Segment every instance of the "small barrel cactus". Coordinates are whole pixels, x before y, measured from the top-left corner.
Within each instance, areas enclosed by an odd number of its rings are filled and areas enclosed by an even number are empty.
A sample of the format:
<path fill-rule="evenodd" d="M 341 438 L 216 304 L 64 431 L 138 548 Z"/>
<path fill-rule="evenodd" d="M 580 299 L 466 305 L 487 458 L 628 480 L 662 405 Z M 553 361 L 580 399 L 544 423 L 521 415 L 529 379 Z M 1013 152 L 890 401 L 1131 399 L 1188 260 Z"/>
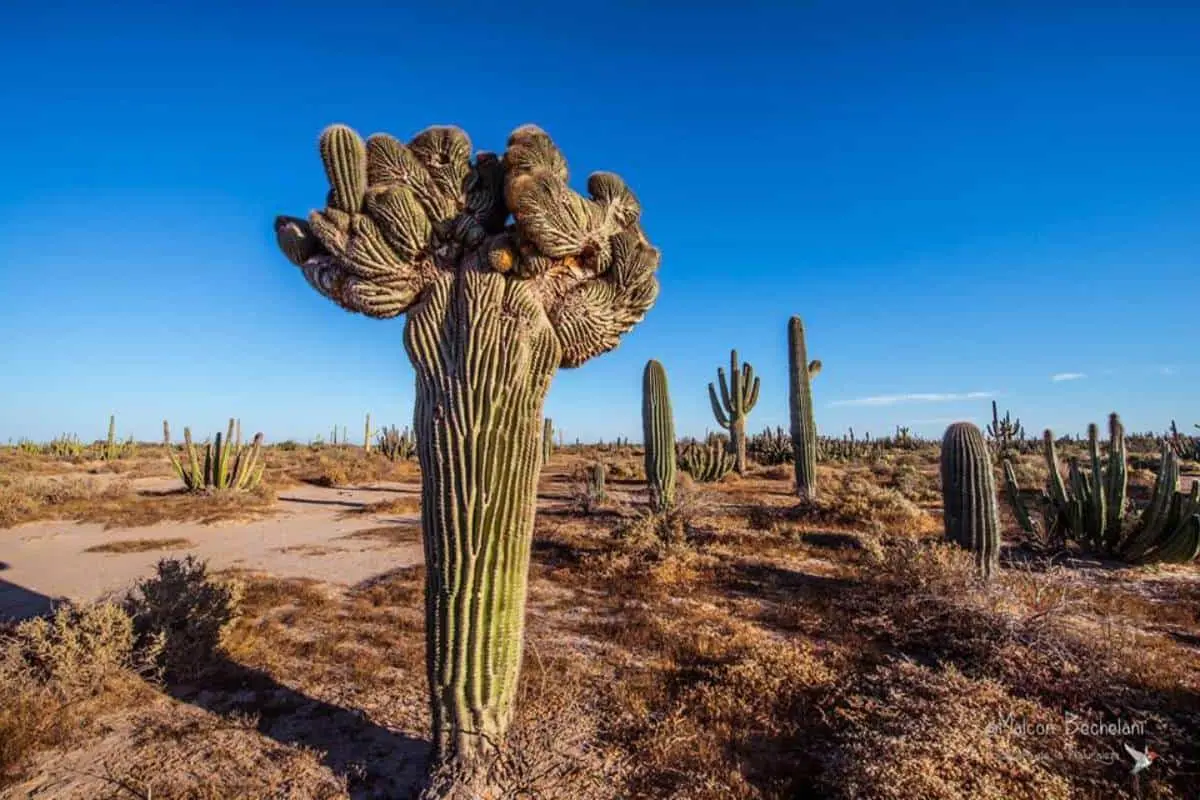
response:
<path fill-rule="evenodd" d="M 651 507 L 655 512 L 669 509 L 674 505 L 676 482 L 675 435 L 666 373 L 660 362 L 651 359 L 645 366 L 643 378 L 643 403 L 642 412 L 645 456 L 644 461 Z"/>
<path fill-rule="evenodd" d="M 947 428 L 941 446 L 941 475 L 945 528 L 947 538 L 973 553 L 978 571 L 985 580 L 990 579 L 999 566 L 1000 526 L 995 483 L 988 446 L 979 428 L 968 422 L 957 422 Z"/>
<path fill-rule="evenodd" d="M 788 331 L 789 382 L 789 402 L 794 465 L 797 495 L 804 500 L 815 500 L 817 496 L 817 472 L 818 440 L 811 391 L 811 378 L 818 374 L 822 366 L 819 360 L 808 361 L 804 326 L 800 317 L 794 316 L 789 320 Z"/>

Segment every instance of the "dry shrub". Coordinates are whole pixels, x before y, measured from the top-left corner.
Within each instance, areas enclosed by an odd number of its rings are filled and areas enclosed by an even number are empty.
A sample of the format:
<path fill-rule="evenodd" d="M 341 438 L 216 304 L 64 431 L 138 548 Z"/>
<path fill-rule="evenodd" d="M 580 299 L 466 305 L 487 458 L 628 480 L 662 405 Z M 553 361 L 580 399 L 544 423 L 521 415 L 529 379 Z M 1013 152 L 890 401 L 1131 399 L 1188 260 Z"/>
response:
<path fill-rule="evenodd" d="M 101 502 L 127 498 L 132 492 L 127 480 L 101 480 L 73 475 L 60 478 L 38 479 L 10 479 L 0 484 L 0 528 L 8 527 L 25 522 L 64 512 L 69 513 Z"/>
<path fill-rule="evenodd" d="M 979 585 L 972 555 L 966 550 L 954 544 L 939 540 L 917 540 L 899 539 L 889 543 L 882 551 L 879 565 L 873 572 L 872 581 L 894 591 L 909 595 L 957 597 Z"/>
<path fill-rule="evenodd" d="M 209 578 L 205 563 L 189 555 L 184 559 L 163 559 L 158 562 L 155 575 L 140 582 L 127 601 L 127 607 L 134 620 L 140 646 L 155 649 L 157 665 L 165 677 L 186 680 L 202 674 L 212 665 L 230 627 L 239 615 L 243 589 L 241 582 L 234 580 L 219 581 Z"/>
<path fill-rule="evenodd" d="M 613 538 L 622 549 L 646 553 L 657 553 L 689 546 L 703 536 L 699 524 L 703 518 L 713 510 L 712 497 L 681 473 L 678 479 L 674 506 L 661 512 L 645 511 L 621 522 L 613 531 Z"/>
<path fill-rule="evenodd" d="M 1022 735 L 1020 728 L 1002 723 L 1011 718 L 1036 730 L 1061 724 L 1062 719 L 1043 706 L 1011 697 L 1002 685 L 990 680 L 971 681 L 953 668 L 932 669 L 904 660 L 885 665 L 859 682 L 859 693 L 835 711 L 838 743 L 825 767 L 823 796 L 859 800 L 1010 800 L 1021 797 L 1068 800 L 1071 787 L 1048 760 L 1063 743 L 1062 737 Z"/>
<path fill-rule="evenodd" d="M 132 621 L 120 607 L 108 603 L 83 606 L 61 605 L 50 619 L 37 618 L 20 623 L 9 633 L 0 637 L 0 787 L 19 776 L 19 767 L 33 751 L 67 742 L 82 732 L 86 722 L 110 705 L 118 704 L 141 685 L 129 668 L 140 665 L 142 659 L 134 654 Z"/>
<path fill-rule="evenodd" d="M 604 459 L 609 478 L 620 480 L 645 480 L 644 465 L 642 460 L 630 457 L 622 458 Z"/>
<path fill-rule="evenodd" d="M 932 518 L 896 489 L 882 488 L 858 473 L 843 473 L 836 482 L 827 482 L 810 510 L 819 519 L 829 523 L 868 530 L 872 532 L 911 533 L 929 530 L 933 524 Z"/>

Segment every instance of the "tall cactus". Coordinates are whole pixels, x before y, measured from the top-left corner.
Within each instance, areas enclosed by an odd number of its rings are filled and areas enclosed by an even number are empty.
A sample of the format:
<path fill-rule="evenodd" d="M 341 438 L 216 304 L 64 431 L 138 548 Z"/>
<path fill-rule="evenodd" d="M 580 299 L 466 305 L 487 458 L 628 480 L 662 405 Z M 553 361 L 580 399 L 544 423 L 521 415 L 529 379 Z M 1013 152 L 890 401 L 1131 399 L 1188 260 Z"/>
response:
<path fill-rule="evenodd" d="M 368 412 L 365 419 L 364 434 L 364 442 L 363 446 L 364 452 L 369 453 L 371 452 L 372 440 L 374 433 L 371 427 L 371 416 Z"/>
<path fill-rule="evenodd" d="M 643 401 L 642 410 L 644 453 L 644 463 L 651 508 L 657 512 L 668 510 L 674 505 L 677 469 L 673 418 L 666 373 L 661 363 L 651 359 L 645 366 L 643 377 Z"/>
<path fill-rule="evenodd" d="M 968 421 L 949 425 L 943 437 L 940 460 L 945 532 L 949 540 L 972 552 L 978 571 L 985 580 L 990 579 L 998 567 L 1000 536 L 1000 527 L 995 482 L 989 449 L 981 431 Z"/>
<path fill-rule="evenodd" d="M 548 463 L 553 453 L 554 446 L 553 439 L 554 428 L 552 419 L 547 417 L 544 421 L 542 435 L 542 460 L 543 464 Z"/>
<path fill-rule="evenodd" d="M 734 456 L 734 469 L 742 476 L 746 470 L 746 418 L 757 402 L 761 382 L 749 363 L 744 363 L 739 371 L 737 350 L 730 350 L 730 374 L 728 382 L 723 369 L 718 368 L 719 395 L 713 383 L 708 384 L 709 397 L 713 412 L 719 425 L 730 432 L 730 448 Z"/>
<path fill-rule="evenodd" d="M 817 470 L 818 440 L 811 391 L 811 378 L 819 373 L 822 365 L 819 360 L 808 361 L 803 321 L 799 316 L 793 316 L 789 321 L 788 329 L 789 383 L 789 399 L 791 430 L 797 495 L 804 500 L 815 500 L 817 496 Z"/>
<path fill-rule="evenodd" d="M 556 369 L 577 366 L 618 346 L 620 337 L 640 322 L 657 297 L 659 253 L 643 235 L 639 201 L 616 174 L 599 172 L 588 177 L 588 198 L 569 188 L 566 161 L 548 135 L 531 124 L 512 132 L 504 155 L 476 152 L 462 129 L 440 126 L 426 129 L 406 144 L 382 133 L 363 140 L 340 124 L 323 132 L 319 147 L 331 188 L 326 206 L 305 220 L 280 216 L 274 223 L 279 246 L 315 289 L 345 309 L 381 319 L 407 314 L 404 342 L 416 374 L 415 430 L 422 477 L 422 522 L 426 556 L 427 668 L 437 769 L 425 790 L 426 797 L 500 795 L 494 774 L 513 711 L 522 652 L 527 573 L 535 511 L 544 399 Z"/>

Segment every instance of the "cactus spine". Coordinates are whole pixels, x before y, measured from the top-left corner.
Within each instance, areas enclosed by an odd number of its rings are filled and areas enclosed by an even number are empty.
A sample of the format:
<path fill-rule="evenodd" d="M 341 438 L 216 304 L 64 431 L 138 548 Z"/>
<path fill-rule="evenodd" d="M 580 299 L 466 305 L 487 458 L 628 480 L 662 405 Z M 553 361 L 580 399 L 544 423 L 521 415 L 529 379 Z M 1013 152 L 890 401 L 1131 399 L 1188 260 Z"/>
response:
<path fill-rule="evenodd" d="M 789 361 L 789 404 L 796 488 L 797 495 L 804 500 L 814 500 L 817 496 L 817 478 L 816 469 L 818 450 L 818 442 L 811 391 L 811 379 L 821 370 L 821 362 L 817 360 L 808 361 L 803 321 L 799 316 L 793 316 L 789 321 L 788 329 Z"/>
<path fill-rule="evenodd" d="M 542 443 L 542 460 L 543 464 L 548 463 L 552 455 L 554 447 L 553 436 L 554 430 L 552 420 L 546 417 L 543 424 Z"/>
<path fill-rule="evenodd" d="M 651 508 L 658 513 L 674 506 L 676 482 L 675 434 L 666 373 L 660 362 L 651 359 L 645 366 L 643 377 L 643 401 L 642 410 L 644 449 L 644 462 Z"/>
<path fill-rule="evenodd" d="M 708 385 L 709 397 L 713 412 L 719 425 L 730 432 L 730 448 L 734 456 L 734 467 L 741 476 L 746 470 L 746 418 L 757 402 L 761 382 L 749 363 L 744 363 L 739 371 L 737 350 L 730 350 L 730 373 L 728 382 L 723 369 L 718 368 L 719 397 L 713 382 Z"/>
<path fill-rule="evenodd" d="M 941 450 L 941 475 L 945 531 L 948 539 L 973 553 L 978 571 L 985 580 L 990 579 L 998 567 L 1000 536 L 1000 527 L 995 484 L 989 451 L 984 436 L 974 424 L 959 421 L 949 426 L 944 434 Z"/>

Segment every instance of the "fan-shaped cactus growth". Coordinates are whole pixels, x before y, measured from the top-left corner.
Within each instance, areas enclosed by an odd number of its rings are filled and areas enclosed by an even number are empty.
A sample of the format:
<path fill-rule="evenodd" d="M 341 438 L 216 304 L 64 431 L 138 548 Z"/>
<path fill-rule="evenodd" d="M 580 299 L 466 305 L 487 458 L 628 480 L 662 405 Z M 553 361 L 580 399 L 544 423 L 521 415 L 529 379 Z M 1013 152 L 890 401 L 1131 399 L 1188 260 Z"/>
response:
<path fill-rule="evenodd" d="M 178 477 L 182 480 L 189 491 L 222 490 L 249 490 L 259 486 L 265 466 L 259 463 L 263 438 L 263 433 L 257 433 L 250 445 L 241 445 L 240 426 L 235 426 L 235 421 L 230 419 L 227 433 L 224 439 L 219 431 L 215 436 L 215 440 L 205 446 L 203 462 L 192 439 L 190 428 L 184 428 L 184 453 L 188 464 L 182 464 L 170 442 L 169 429 L 164 420 L 164 438 L 169 459 Z"/>
<path fill-rule="evenodd" d="M 503 156 L 473 150 L 466 133 L 455 127 L 431 127 L 405 143 L 383 133 L 364 141 L 351 129 L 337 124 L 320 135 L 320 152 L 331 187 L 325 207 L 304 220 L 282 216 L 274 223 L 280 248 L 316 290 L 346 309 L 382 319 L 407 314 L 405 345 L 416 371 L 415 429 L 423 486 L 422 520 L 426 552 L 427 663 L 435 749 L 441 766 L 426 795 L 491 796 L 497 789 L 489 775 L 512 716 L 522 650 L 526 581 L 534 518 L 543 402 L 556 368 L 577 366 L 618 346 L 620 337 L 640 321 L 657 297 L 659 254 L 642 233 L 639 201 L 615 173 L 592 173 L 586 198 L 569 188 L 566 161 L 548 135 L 533 125 L 514 130 Z"/>
<path fill-rule="evenodd" d="M 651 360 L 645 366 L 643 378 L 643 403 L 642 410 L 644 453 L 644 463 L 651 508 L 657 512 L 669 509 L 674 505 L 676 484 L 676 461 L 673 416 L 665 370 L 659 361 Z"/>
<path fill-rule="evenodd" d="M 812 500 L 817 498 L 816 469 L 818 453 L 818 442 L 811 391 L 811 378 L 819 373 L 822 365 L 819 360 L 808 361 L 804 326 L 800 317 L 794 315 L 789 321 L 788 329 L 789 385 L 789 400 L 792 442 L 797 494 L 803 499 Z"/>
<path fill-rule="evenodd" d="M 949 425 L 943 437 L 940 460 L 945 532 L 949 540 L 972 552 L 978 571 L 985 580 L 990 579 L 998 567 L 1000 536 L 1000 528 L 995 485 L 989 450 L 980 429 L 968 422 L 960 422 Z"/>
<path fill-rule="evenodd" d="M 1088 453 L 1089 469 L 1085 472 L 1077 459 L 1070 459 L 1065 482 L 1060 471 L 1055 438 L 1050 430 L 1044 431 L 1043 440 L 1049 475 L 1048 487 L 1043 497 L 1050 535 L 1072 539 L 1087 550 L 1134 563 L 1188 563 L 1200 556 L 1200 483 L 1193 483 L 1189 495 L 1179 492 L 1179 459 L 1169 445 L 1163 444 L 1157 477 L 1149 505 L 1138 515 L 1127 514 L 1127 458 L 1124 429 L 1116 413 L 1109 417 L 1110 434 L 1106 466 L 1101 455 L 1097 425 L 1088 425 Z M 1010 497 L 1016 498 L 1015 513 L 1024 528 L 1029 515 L 1014 479 Z"/>
<path fill-rule="evenodd" d="M 690 444 L 683 448 L 678 460 L 679 466 L 698 482 L 711 482 L 719 480 L 731 472 L 735 465 L 735 456 L 731 454 L 721 441 L 704 444 Z"/>
<path fill-rule="evenodd" d="M 744 474 L 746 469 L 746 435 L 745 430 L 746 418 L 757 402 L 761 382 L 748 362 L 743 364 L 739 370 L 737 350 L 730 350 L 730 372 L 728 381 L 723 368 L 718 368 L 719 397 L 715 384 L 709 383 L 708 388 L 710 401 L 714 415 L 719 425 L 729 431 L 731 449 L 735 457 L 735 468 L 739 474 Z"/>

